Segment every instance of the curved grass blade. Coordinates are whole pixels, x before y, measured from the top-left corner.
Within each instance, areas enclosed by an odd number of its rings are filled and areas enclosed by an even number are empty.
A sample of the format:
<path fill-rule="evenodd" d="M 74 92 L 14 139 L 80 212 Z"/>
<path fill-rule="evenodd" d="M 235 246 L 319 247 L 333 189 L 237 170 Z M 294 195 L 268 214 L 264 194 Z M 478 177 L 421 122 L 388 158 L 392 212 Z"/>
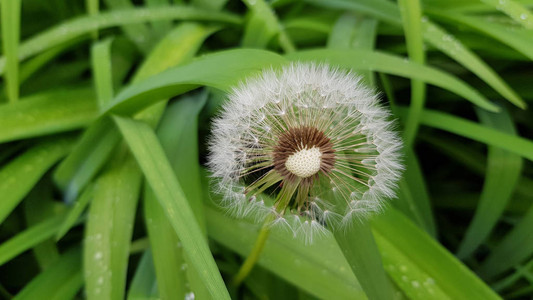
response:
<path fill-rule="evenodd" d="M 315 296 L 322 299 L 366 299 L 365 295 L 342 253 L 331 235 L 324 238 L 315 240 L 313 244 L 307 245 L 293 238 L 292 233 L 277 230 L 272 232 L 259 259 L 258 264 L 287 281 Z M 256 239 L 259 228 L 251 223 L 241 220 L 232 219 L 221 212 L 206 205 L 205 210 L 209 236 L 219 243 L 235 251 L 244 257 L 248 254 Z"/>
<path fill-rule="evenodd" d="M 60 159 L 68 153 L 74 140 L 70 137 L 61 137 L 57 138 L 51 138 L 31 148 L 0 169 L 0 195 L 2 195 L 2 201 L 0 201 L 0 225 L 5 219 L 22 200 L 26 195 L 46 172 Z"/>
<path fill-rule="evenodd" d="M 435 24 L 425 21 L 423 23 L 425 31 L 424 37 L 425 37 L 427 41 L 463 65 L 467 67 L 509 101 L 515 105 L 523 109 L 527 108 L 526 102 L 498 76 L 498 74 L 461 42 L 452 35 L 448 33 L 443 29 Z"/>
<path fill-rule="evenodd" d="M 95 43 L 91 48 L 91 59 L 93 76 L 99 107 L 102 107 L 109 103 L 113 97 L 113 87 L 111 59 L 111 48 L 113 40 L 112 38 Z"/>
<path fill-rule="evenodd" d="M 433 239 L 421 231 L 405 217 L 390 207 L 385 213 L 376 217 L 372 221 L 372 226 L 376 241 L 384 259 L 385 267 L 389 274 L 403 291 L 410 297 L 416 299 L 501 299 L 471 271 Z"/>
<path fill-rule="evenodd" d="M 47 30 L 21 43 L 19 50 L 19 60 L 23 60 L 34 55 L 77 37 L 87 34 L 97 29 L 101 29 L 126 24 L 139 23 L 160 20 L 195 20 L 212 21 L 233 24 L 240 24 L 241 20 L 238 16 L 228 13 L 207 11 L 185 6 L 172 6 L 170 7 L 140 8 L 114 11 L 102 13 L 95 16 L 80 17 L 69 21 Z M 0 57 L 0 74 L 3 74 L 6 61 L 4 57 Z"/>
<path fill-rule="evenodd" d="M 408 55 L 410 60 L 417 63 L 424 64 L 426 59 L 423 42 L 422 27 L 422 14 L 420 0 L 399 0 L 398 4 L 402 19 Z M 425 103 L 426 86 L 422 80 L 417 80 L 411 79 L 411 100 L 409 108 L 409 117 L 405 120 L 404 133 L 405 143 L 407 147 L 412 147 L 418 131 L 420 115 L 424 107 Z"/>
<path fill-rule="evenodd" d="M 9 102 L 13 103 L 18 101 L 19 95 L 19 64 L 18 53 L 20 34 L 21 2 L 21 0 L 3 0 L 0 2 L 1 6 L 1 20 L 3 53 L 5 57 L 6 70 L 5 79 L 7 87 L 7 93 Z"/>
<path fill-rule="evenodd" d="M 464 259 L 470 256 L 477 248 L 480 244 L 486 240 L 500 218 L 513 194 L 520 177 L 522 168 L 522 160 L 520 156 L 494 146 L 489 146 L 487 161 L 487 168 L 485 182 L 478 205 L 473 218 L 457 251 L 457 256 Z M 494 114 L 478 110 L 478 114 L 482 123 L 486 126 L 511 135 L 517 134 L 511 117 L 508 112 L 504 110 L 498 114 Z"/>
<path fill-rule="evenodd" d="M 47 92 L 31 96 L 23 100 L 11 105 L 0 105 L 0 143 L 21 139 L 77 129 L 86 125 L 91 121 L 95 119 L 98 114 L 93 92 L 87 89 L 72 89 Z"/>
<path fill-rule="evenodd" d="M 57 232 L 55 236 L 56 241 L 61 239 L 80 219 L 81 215 L 90 202 L 94 196 L 94 187 L 91 185 L 89 185 L 74 204 L 67 214 L 65 218 Z"/>
<path fill-rule="evenodd" d="M 2 265 L 11 260 L 11 259 L 32 248 L 51 237 L 57 232 L 65 217 L 64 215 L 58 215 L 51 218 L 49 218 L 19 233 L 12 238 L 4 242 L 0 246 L 0 265 Z"/>
<path fill-rule="evenodd" d="M 52 189 L 48 178 L 45 178 L 39 182 L 28 195 L 23 203 L 25 217 L 28 228 L 43 221 L 53 217 L 65 209 L 63 204 L 53 201 L 52 194 Z M 58 248 L 53 238 L 49 238 L 33 248 L 33 254 L 41 270 L 44 270 L 54 263 L 60 256 Z"/>
<path fill-rule="evenodd" d="M 423 25 L 422 29 L 425 40 L 450 57 L 455 60 L 482 79 L 490 86 L 508 100 L 521 108 L 525 108 L 524 102 L 518 94 L 511 89 L 503 79 L 474 53 L 451 35 L 435 24 L 423 18 Z M 399 10 L 393 2 L 381 0 L 366 0 L 362 1 L 338 0 L 305 0 L 308 2 L 320 6 L 364 13 L 395 26 L 402 26 L 401 18 Z M 520 41 L 516 40 L 517 44 Z"/>
<path fill-rule="evenodd" d="M 81 268 L 81 253 L 80 249 L 76 248 L 68 251 L 64 254 L 61 257 L 55 264 L 45 271 L 41 273 L 35 278 L 19 293 L 12 299 L 16 300 L 47 299 L 59 300 L 62 299 L 73 299 L 83 284 L 83 278 Z"/>
<path fill-rule="evenodd" d="M 519 28 L 506 27 L 496 23 L 491 22 L 482 17 L 476 17 L 457 14 L 451 14 L 441 11 L 433 11 L 434 10 L 427 12 L 436 17 L 443 21 L 444 21 L 456 24 L 462 24 L 472 28 L 512 48 L 521 53 L 531 60 L 533 60 L 533 34 L 530 30 Z"/>
<path fill-rule="evenodd" d="M 211 297 L 215 299 L 229 299 L 229 295 L 205 240 L 191 209 L 188 204 L 182 189 L 175 176 L 160 144 L 153 130 L 146 124 L 133 120 L 115 116 L 113 118 L 119 128 L 141 168 L 146 178 L 153 190 L 182 243 L 190 263 L 196 267 Z"/>
<path fill-rule="evenodd" d="M 263 68 L 278 65 L 285 62 L 284 58 L 272 52 L 262 50 L 240 49 L 224 51 L 207 55 L 196 59 L 189 63 L 182 66 L 175 67 L 147 79 L 135 85 L 129 86 L 116 96 L 112 103 L 106 109 L 106 113 L 132 114 L 163 99 L 181 94 L 203 85 L 213 87 L 221 90 L 228 91 L 244 77 Z"/>
<path fill-rule="evenodd" d="M 425 109 L 422 114 L 421 124 L 431 127 L 443 130 L 469 138 L 490 145 L 499 147 L 533 161 L 533 142 L 527 139 L 504 133 L 500 131 L 480 125 L 474 122 L 444 113 Z M 399 108 L 400 115 L 405 116 L 405 108 Z"/>
<path fill-rule="evenodd" d="M 301 51 L 287 56 L 290 60 L 317 61 L 326 61 L 332 64 L 352 68 L 358 70 L 370 70 L 387 73 L 414 79 L 419 79 L 453 92 L 463 97 L 473 103 L 481 107 L 490 111 L 498 111 L 498 107 L 490 102 L 475 90 L 459 79 L 453 76 L 436 69 L 412 62 L 403 59 L 392 55 L 378 52 L 361 50 L 332 50 L 320 49 L 316 50 Z"/>
<path fill-rule="evenodd" d="M 134 160 L 124 147 L 118 149 L 113 157 L 111 166 L 96 181 L 94 187 L 94 196 L 91 202 L 85 230 L 84 255 L 84 268 L 87 299 L 123 299 L 126 286 L 126 276 L 133 225 L 141 183 L 141 174 Z"/>
<path fill-rule="evenodd" d="M 155 42 L 154 39 L 155 36 L 150 28 L 145 24 L 139 23 L 123 25 L 120 27 L 125 34 L 143 53 L 148 53 Z M 106 4 L 112 11 L 128 9 L 133 9 L 134 5 L 132 4 L 131 0 L 103 0 Z"/>
<path fill-rule="evenodd" d="M 65 202 L 71 202 L 101 168 L 119 141 L 120 135 L 109 119 L 101 118 L 95 122 L 83 135 L 80 141 L 72 152 L 59 166 L 54 175 L 54 180 L 65 192 Z M 216 27 L 207 27 L 192 23 L 183 23 L 168 34 L 153 50 L 138 69 L 133 78 L 134 83 L 160 72 L 170 67 L 190 59 L 197 51 L 205 39 L 216 30 Z M 144 117 L 154 118 L 155 117 L 146 115 Z"/>
<path fill-rule="evenodd" d="M 528 8 L 516 1 L 510 0 L 503 1 L 497 0 L 482 0 L 482 2 L 486 3 L 491 6 L 495 8 L 495 9 L 504 13 L 520 24 L 527 29 L 533 29 L 533 16 L 528 9 Z"/>
<path fill-rule="evenodd" d="M 478 272 L 487 278 L 492 278 L 517 265 L 529 258 L 533 252 L 533 236 L 531 233 L 531 228 L 533 228 L 533 205 L 529 209 L 522 219 L 491 252 L 487 259 L 483 263 Z"/>

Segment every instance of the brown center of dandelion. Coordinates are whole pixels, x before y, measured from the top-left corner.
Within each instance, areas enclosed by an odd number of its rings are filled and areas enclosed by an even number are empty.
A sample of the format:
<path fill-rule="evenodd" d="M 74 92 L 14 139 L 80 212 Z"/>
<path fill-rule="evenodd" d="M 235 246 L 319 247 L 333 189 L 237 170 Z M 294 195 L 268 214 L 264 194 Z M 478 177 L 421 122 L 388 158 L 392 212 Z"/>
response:
<path fill-rule="evenodd" d="M 306 179 L 303 181 L 311 184 L 313 177 L 316 177 L 319 171 L 326 173 L 331 171 L 335 162 L 335 151 L 329 138 L 321 131 L 313 127 L 307 127 L 291 128 L 280 136 L 273 155 L 274 168 L 287 180 L 293 181 L 297 178 Z"/>

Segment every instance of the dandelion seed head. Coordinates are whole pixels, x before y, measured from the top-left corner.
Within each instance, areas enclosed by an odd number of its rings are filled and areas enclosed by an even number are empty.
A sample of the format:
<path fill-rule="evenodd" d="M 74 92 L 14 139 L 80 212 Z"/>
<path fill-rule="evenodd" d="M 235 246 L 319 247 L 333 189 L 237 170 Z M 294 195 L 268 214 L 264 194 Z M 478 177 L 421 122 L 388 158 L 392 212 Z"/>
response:
<path fill-rule="evenodd" d="M 268 220 L 271 225 L 289 229 L 296 235 L 308 235 L 304 238 L 310 242 L 313 235 L 321 235 L 323 230 L 341 228 L 352 223 L 355 218 L 361 220 L 382 210 L 387 199 L 395 197 L 396 185 L 403 168 L 400 151 L 402 143 L 396 132 L 388 110 L 381 105 L 375 92 L 363 84 L 360 78 L 351 73 L 323 65 L 294 63 L 277 70 L 265 70 L 237 86 L 229 96 L 220 116 L 214 121 L 212 134 L 209 145 L 210 153 L 208 164 L 216 181 L 216 191 L 222 195 L 222 204 L 233 216 L 254 218 L 258 221 Z"/>

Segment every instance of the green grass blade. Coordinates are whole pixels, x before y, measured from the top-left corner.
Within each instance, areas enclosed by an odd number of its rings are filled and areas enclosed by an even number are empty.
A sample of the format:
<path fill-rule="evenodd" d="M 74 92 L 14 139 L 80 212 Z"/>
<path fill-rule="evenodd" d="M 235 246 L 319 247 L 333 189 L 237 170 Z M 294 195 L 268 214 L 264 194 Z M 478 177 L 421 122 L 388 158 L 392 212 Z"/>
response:
<path fill-rule="evenodd" d="M 513 91 L 501 77 L 476 55 L 465 46 L 458 40 L 441 28 L 427 20 L 423 19 L 423 24 L 422 29 L 425 40 L 478 76 L 508 100 L 518 106 L 524 108 L 524 102 L 517 93 Z M 351 0 L 307 0 L 305 1 L 313 4 L 330 8 L 343 9 L 356 12 L 362 12 L 395 26 L 402 26 L 400 12 L 393 2 L 381 0 L 349 1 Z M 516 44 L 523 44 L 528 42 L 524 40 L 531 39 L 531 37 L 521 36 L 522 43 L 519 38 L 504 37 L 508 40 L 512 40 Z M 519 49 L 533 53 L 525 46 Z M 445 14 L 445 17 L 449 17 L 456 14 Z M 500 35 L 505 35 L 500 28 Z M 533 47 L 528 48 L 533 50 Z"/>
<path fill-rule="evenodd" d="M 483 80 L 509 101 L 515 105 L 523 109 L 527 108 L 527 105 L 521 97 L 505 82 L 499 77 L 497 73 L 460 41 L 440 27 L 430 22 L 424 22 L 424 36 L 427 41 L 444 53 L 453 58 L 464 66 L 468 68 L 480 78 Z"/>
<path fill-rule="evenodd" d="M 25 152 L 0 169 L 0 195 L 2 195 L 2 201 L 0 201 L 0 225 L 5 219 L 22 200 L 26 195 L 46 172 L 60 159 L 67 154 L 70 149 L 73 142 L 73 138 L 67 138 L 61 137 L 59 138 L 52 138 L 38 144 Z"/>
<path fill-rule="evenodd" d="M 93 76 L 99 107 L 103 107 L 113 99 L 113 89 L 111 57 L 111 48 L 113 39 L 107 39 L 96 43 L 91 48 L 91 59 Z"/>
<path fill-rule="evenodd" d="M 322 239 L 316 239 L 313 244 L 307 245 L 293 238 L 292 234 L 282 231 L 273 231 L 266 242 L 265 247 L 259 259 L 258 264 L 296 286 L 321 299 L 366 299 L 365 295 L 346 260 L 330 234 Z M 252 248 L 259 230 L 258 226 L 243 220 L 236 220 L 227 216 L 222 212 L 206 206 L 206 217 L 209 236 L 218 242 L 245 257 Z"/>
<path fill-rule="evenodd" d="M 527 29 L 533 29 L 533 16 L 528 9 L 528 8 L 516 1 L 510 0 L 503 1 L 497 0 L 482 0 L 482 2 L 486 3 L 491 6 L 495 8 L 495 9 L 504 13 L 520 24 Z"/>
<path fill-rule="evenodd" d="M 93 92 L 87 89 L 72 89 L 47 92 L 32 96 L 11 105 L 0 105 L 0 143 L 15 140 L 77 129 L 87 125 L 91 121 L 95 119 L 98 113 Z"/>
<path fill-rule="evenodd" d="M 142 52 L 147 53 L 149 52 L 154 43 L 154 35 L 150 28 L 145 24 L 132 24 L 122 25 L 121 28 L 125 34 Z M 118 10 L 133 9 L 134 5 L 132 4 L 131 0 L 104 0 L 107 6 L 112 10 Z"/>
<path fill-rule="evenodd" d="M 94 196 L 91 202 L 86 227 L 84 249 L 84 268 L 87 299 L 123 299 L 126 286 L 126 276 L 133 225 L 141 183 L 141 174 L 134 160 L 124 148 L 118 148 L 113 158 L 111 166 L 96 181 L 94 187 Z"/>
<path fill-rule="evenodd" d="M 212 12 L 185 6 L 174 6 L 170 7 L 141 8 L 122 10 L 117 10 L 109 12 L 101 13 L 95 16 L 91 16 L 79 17 L 47 30 L 21 43 L 19 50 L 19 59 L 22 60 L 73 39 L 87 34 L 96 29 L 101 29 L 128 24 L 160 20 L 193 20 L 212 21 L 233 24 L 241 24 L 241 19 L 237 16 L 232 14 L 221 12 Z M 0 74 L 3 74 L 6 62 L 4 57 L 0 57 Z"/>
<path fill-rule="evenodd" d="M 483 17 L 477 17 L 458 14 L 451 14 L 441 11 L 435 11 L 431 10 L 430 14 L 444 21 L 455 24 L 459 23 L 460 24 L 465 25 L 478 31 L 512 48 L 521 53 L 533 61 L 533 34 L 530 30 L 517 28 L 511 30 L 507 27 L 490 21 Z"/>
<path fill-rule="evenodd" d="M 487 259 L 483 263 L 479 271 L 484 277 L 491 278 L 496 276 L 528 259 L 533 252 L 533 236 L 531 233 L 531 228 L 533 228 L 533 206 L 530 206 L 530 208 L 521 220 L 505 237 L 491 252 Z"/>
<path fill-rule="evenodd" d="M 73 299 L 83 285 L 83 279 L 81 269 L 81 251 L 78 249 L 72 249 L 63 254 L 57 263 L 45 271 L 41 273 L 27 285 L 26 285 L 22 291 L 13 298 L 15 300 L 48 299 L 54 300 L 67 299 Z"/>
<path fill-rule="evenodd" d="M 79 198 L 68 212 L 65 218 L 55 236 L 55 240 L 60 240 L 79 220 L 81 215 L 90 202 L 94 196 L 94 187 L 90 184 L 84 191 Z"/>
<path fill-rule="evenodd" d="M 100 171 L 120 140 L 120 134 L 115 130 L 107 130 L 112 127 L 112 122 L 106 118 L 96 120 L 84 133 L 78 142 L 77 142 L 72 151 L 59 165 L 54 172 L 54 181 L 64 192 L 64 198 L 65 202 L 70 203 L 76 198 L 80 191 L 84 189 L 91 179 Z"/>
<path fill-rule="evenodd" d="M 93 123 L 83 135 L 81 140 L 76 146 L 72 152 L 59 166 L 54 175 L 54 179 L 61 189 L 65 190 L 65 201 L 70 202 L 76 198 L 78 194 L 103 166 L 112 151 L 119 141 L 120 135 L 109 119 L 103 118 Z M 188 60 L 197 52 L 203 42 L 217 28 L 191 23 L 182 23 L 160 41 L 138 69 L 133 78 L 134 83 L 160 72 L 170 67 Z"/>
<path fill-rule="evenodd" d="M 0 2 L 1 6 L 1 16 L 2 38 L 3 53 L 5 57 L 6 70 L 5 77 L 7 88 L 7 95 L 10 103 L 17 102 L 19 97 L 19 64 L 18 53 L 20 34 L 21 4 L 21 0 L 3 0 Z"/>
<path fill-rule="evenodd" d="M 4 242 L 0 246 L 0 265 L 4 264 L 25 251 L 34 247 L 43 241 L 51 237 L 56 233 L 64 219 L 64 214 L 47 219 L 25 230 L 20 232 L 12 238 Z"/>
<path fill-rule="evenodd" d="M 394 202 L 406 215 L 410 217 L 412 221 L 427 232 L 431 237 L 436 237 L 436 227 L 431 208 L 431 203 L 422 172 L 416 154 L 413 150 L 408 149 L 405 159 L 406 169 L 404 175 L 399 184 L 399 200 Z"/>
<path fill-rule="evenodd" d="M 393 289 L 385 274 L 377 246 L 371 231 L 369 223 L 356 220 L 346 230 L 334 232 L 335 238 L 343 254 L 361 286 L 369 299 L 391 299 L 393 295 Z"/>
<path fill-rule="evenodd" d="M 423 125 L 443 130 L 490 145 L 499 147 L 533 161 L 533 142 L 527 139 L 504 133 L 498 130 L 486 127 L 465 119 L 444 113 L 430 110 L 424 110 L 422 116 L 421 122 Z M 401 107 L 401 115 L 405 116 L 405 109 Z"/>
<path fill-rule="evenodd" d="M 521 174 L 522 166 L 522 160 L 520 156 L 493 146 L 489 146 L 487 160 L 487 168 L 485 180 L 480 200 L 473 218 L 457 251 L 458 258 L 467 258 L 475 251 L 480 244 L 486 240 L 500 218 L 513 194 Z M 493 114 L 479 110 L 478 114 L 482 123 L 486 126 L 511 135 L 517 134 L 511 117 L 508 112 L 504 110 L 498 114 Z"/>
<path fill-rule="evenodd" d="M 24 212 L 26 219 L 27 227 L 30 227 L 55 216 L 60 212 L 64 210 L 65 206 L 62 204 L 53 201 L 51 185 L 49 181 L 45 178 L 38 183 L 28 195 L 23 203 Z M 53 238 L 49 238 L 33 248 L 33 254 L 37 261 L 41 270 L 44 270 L 54 263 L 60 256 L 58 248 Z"/>
<path fill-rule="evenodd" d="M 85 0 L 85 4 L 88 15 L 91 16 L 97 15 L 99 12 L 99 0 Z M 92 33 L 94 39 L 97 39 L 98 37 L 98 31 L 97 29 Z"/>
<path fill-rule="evenodd" d="M 125 114 L 132 114 L 163 99 L 189 91 L 199 86 L 204 85 L 227 91 L 245 77 L 264 68 L 277 65 L 285 61 L 282 57 L 272 52 L 249 49 L 245 50 L 231 50 L 210 54 L 196 59 L 186 65 L 175 67 L 154 76 L 135 85 L 129 86 L 116 96 L 111 105 L 107 107 L 106 112 Z"/>
<path fill-rule="evenodd" d="M 229 295 L 205 240 L 185 197 L 183 191 L 174 174 L 162 148 L 153 130 L 144 123 L 119 117 L 113 117 L 141 168 L 147 180 L 154 191 L 169 220 L 173 226 L 181 241 L 190 263 L 196 267 L 211 297 L 215 299 L 229 299 Z"/>
<path fill-rule="evenodd" d="M 402 18 L 408 55 L 410 60 L 417 63 L 425 64 L 425 55 L 422 30 L 422 14 L 419 0 L 399 0 L 398 4 Z M 420 119 L 420 114 L 423 109 L 425 101 L 426 87 L 422 80 L 411 80 L 411 100 L 409 108 L 409 116 L 405 123 L 404 133 L 405 143 L 408 148 L 412 146 L 417 135 Z"/>
<path fill-rule="evenodd" d="M 157 298 L 156 290 L 156 277 L 153 264 L 152 259 L 151 251 L 149 249 L 144 252 L 138 265 L 132 280 L 128 293 L 127 300 L 144 300 L 148 299 Z M 172 299 L 170 298 L 166 298 L 162 295 L 161 299 Z M 180 282 L 175 282 L 175 284 L 180 284 Z M 174 294 L 174 296 L 178 296 L 180 294 Z"/>
<path fill-rule="evenodd" d="M 467 268 L 450 253 L 434 240 L 419 229 L 400 213 L 390 207 L 385 213 L 374 218 L 372 224 L 373 231 L 379 248 L 383 256 L 385 267 L 389 274 L 398 285 L 411 299 L 501 299 L 471 271 Z"/>
<path fill-rule="evenodd" d="M 151 22 L 151 28 L 154 34 L 161 38 L 165 36 L 172 28 L 172 21 L 170 20 L 166 20 L 162 21 L 159 21 Z M 169 0 L 146 0 L 145 2 L 147 7 L 167 7 L 170 5 Z"/>
<path fill-rule="evenodd" d="M 419 79 L 453 92 L 463 97 L 473 103 L 481 107 L 490 111 L 498 111 L 498 107 L 490 102 L 478 92 L 459 79 L 442 71 L 413 62 L 407 61 L 399 57 L 379 52 L 360 50 L 320 50 L 314 50 L 302 51 L 287 55 L 290 60 L 311 61 L 327 61 L 331 64 L 338 65 L 359 70 L 371 70 L 381 72 L 388 73 L 413 79 Z"/>

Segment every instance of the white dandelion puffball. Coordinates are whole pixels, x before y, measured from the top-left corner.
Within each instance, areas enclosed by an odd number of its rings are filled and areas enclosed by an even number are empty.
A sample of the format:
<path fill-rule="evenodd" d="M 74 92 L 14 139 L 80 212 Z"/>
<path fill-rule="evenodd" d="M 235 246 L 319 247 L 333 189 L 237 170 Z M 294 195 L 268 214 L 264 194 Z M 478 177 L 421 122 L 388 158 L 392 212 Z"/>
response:
<path fill-rule="evenodd" d="M 214 122 L 210 144 L 209 166 L 216 181 L 217 191 L 222 194 L 223 204 L 233 215 L 239 217 L 252 216 L 271 225 L 285 226 L 296 234 L 303 233 L 307 239 L 328 229 L 341 228 L 352 223 L 354 219 L 362 219 L 381 210 L 386 199 L 395 197 L 395 188 L 403 167 L 401 161 L 401 141 L 393 127 L 389 112 L 381 105 L 374 91 L 365 86 L 357 76 L 325 65 L 294 63 L 278 70 L 265 70 L 258 76 L 248 80 L 233 90 L 220 115 Z"/>

